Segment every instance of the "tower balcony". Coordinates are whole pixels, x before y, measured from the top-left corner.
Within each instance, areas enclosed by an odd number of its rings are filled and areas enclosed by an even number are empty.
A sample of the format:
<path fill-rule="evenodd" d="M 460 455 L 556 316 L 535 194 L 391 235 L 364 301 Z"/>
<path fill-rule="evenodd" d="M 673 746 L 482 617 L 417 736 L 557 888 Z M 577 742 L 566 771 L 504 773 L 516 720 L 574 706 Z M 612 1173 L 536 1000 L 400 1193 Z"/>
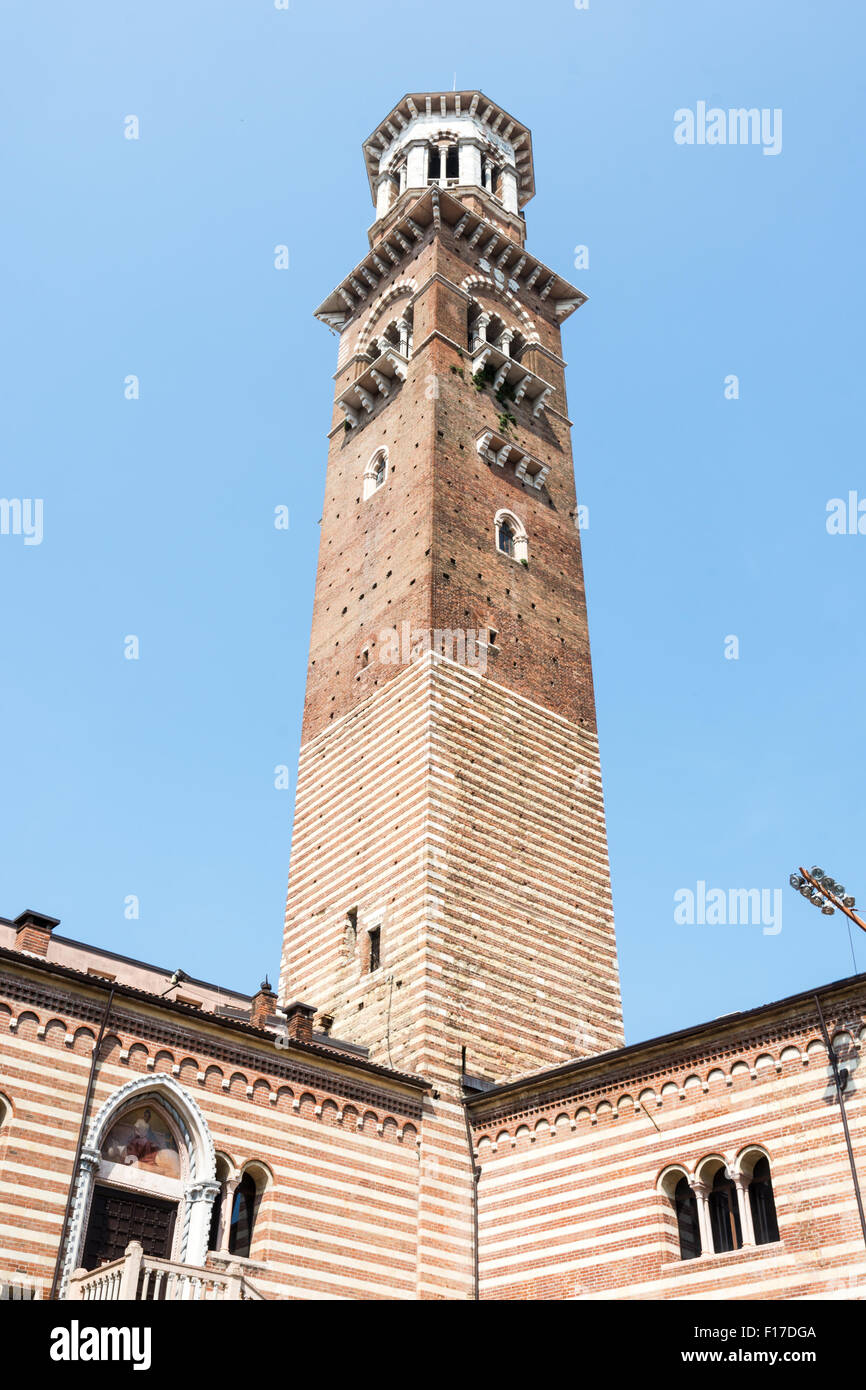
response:
<path fill-rule="evenodd" d="M 496 466 L 504 468 L 505 464 L 513 465 L 516 479 L 527 484 L 540 492 L 549 473 L 549 465 L 524 451 L 521 447 L 497 432 L 487 428 L 476 440 L 476 449 L 480 456 Z"/>
<path fill-rule="evenodd" d="M 510 356 L 497 345 L 481 340 L 475 343 L 470 358 L 471 373 L 473 377 L 484 370 L 489 375 L 491 388 L 497 393 L 507 384 L 513 388 L 513 394 L 508 398 L 518 405 L 525 400 L 530 407 L 532 416 L 537 418 L 554 389 L 550 383 Z"/>
<path fill-rule="evenodd" d="M 406 379 L 409 359 L 397 347 L 389 347 L 372 362 L 364 366 L 356 378 L 337 398 L 337 403 L 343 412 L 346 423 L 351 428 L 357 428 L 382 400 L 387 398 L 398 389 L 401 382 Z"/>
<path fill-rule="evenodd" d="M 193 1266 L 145 1255 L 140 1242 L 130 1242 L 122 1258 L 106 1263 L 91 1271 L 79 1269 L 70 1276 L 67 1299 L 73 1301 L 267 1301 L 243 1271 L 239 1264 L 229 1264 L 225 1270 Z"/>

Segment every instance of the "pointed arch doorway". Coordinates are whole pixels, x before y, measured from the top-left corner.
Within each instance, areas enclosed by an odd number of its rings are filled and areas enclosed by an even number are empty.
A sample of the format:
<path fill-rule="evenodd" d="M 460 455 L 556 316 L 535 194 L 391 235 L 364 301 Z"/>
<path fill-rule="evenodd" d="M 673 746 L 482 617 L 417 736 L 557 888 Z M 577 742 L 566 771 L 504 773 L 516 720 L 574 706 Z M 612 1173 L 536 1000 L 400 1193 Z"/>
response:
<path fill-rule="evenodd" d="M 215 1153 L 208 1127 L 194 1099 L 168 1074 L 137 1078 L 109 1097 L 93 1121 L 81 1156 L 64 1276 L 64 1287 L 73 1268 L 93 1269 L 122 1257 L 131 1241 L 139 1241 L 146 1255 L 185 1264 L 203 1266 L 207 1252 L 212 1204 L 219 1191 L 215 1169 Z"/>

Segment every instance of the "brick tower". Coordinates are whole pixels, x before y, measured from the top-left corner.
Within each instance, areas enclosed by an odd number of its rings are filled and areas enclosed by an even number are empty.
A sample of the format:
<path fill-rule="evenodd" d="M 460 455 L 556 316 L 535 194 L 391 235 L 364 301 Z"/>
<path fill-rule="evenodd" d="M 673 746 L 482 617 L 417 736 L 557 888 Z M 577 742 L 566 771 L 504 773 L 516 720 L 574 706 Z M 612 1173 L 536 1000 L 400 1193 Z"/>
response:
<path fill-rule="evenodd" d="M 376 211 L 367 254 L 316 311 L 340 336 L 325 491 L 287 906 L 280 998 L 311 1002 L 339 1035 L 370 1047 L 372 1059 L 434 1078 L 457 1100 L 461 1073 L 502 1080 L 622 1044 L 622 1030 L 588 632 L 559 325 L 585 298 L 526 250 L 523 207 L 535 191 L 530 131 L 477 91 L 406 95 L 363 147 Z"/>

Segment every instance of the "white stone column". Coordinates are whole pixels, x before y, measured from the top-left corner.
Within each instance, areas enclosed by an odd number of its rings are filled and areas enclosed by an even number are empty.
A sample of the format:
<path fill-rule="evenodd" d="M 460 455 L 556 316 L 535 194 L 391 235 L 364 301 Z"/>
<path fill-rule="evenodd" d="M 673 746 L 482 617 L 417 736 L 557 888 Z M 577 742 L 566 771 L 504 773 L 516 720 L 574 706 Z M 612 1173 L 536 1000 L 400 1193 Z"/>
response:
<path fill-rule="evenodd" d="M 426 141 L 413 141 L 408 147 L 407 158 L 407 187 L 414 188 L 421 188 L 426 187 L 427 179 L 427 167 L 428 147 Z"/>
<path fill-rule="evenodd" d="M 440 187 L 446 187 L 447 181 L 447 145 L 443 142 L 439 147 L 439 183 Z"/>
<path fill-rule="evenodd" d="M 491 317 L 489 313 L 481 313 L 473 325 L 473 338 L 472 349 L 473 351 L 483 343 L 487 341 L 487 328 Z"/>
<path fill-rule="evenodd" d="M 60 1298 L 64 1298 L 69 1277 L 73 1269 L 79 1266 L 85 1243 L 85 1219 L 89 1214 L 91 1195 L 101 1158 L 100 1151 L 84 1148 L 81 1153 L 78 1173 L 73 1173 L 69 1181 L 75 1184 L 75 1193 L 67 1236 L 63 1270 L 58 1293 Z"/>
<path fill-rule="evenodd" d="M 459 153 L 459 179 L 461 186 L 481 186 L 481 152 L 477 142 L 470 140 L 461 140 L 458 147 Z"/>
<path fill-rule="evenodd" d="M 240 1178 L 236 1177 L 225 1180 L 220 1220 L 220 1228 L 218 1234 L 218 1250 L 223 1253 L 228 1253 L 228 1248 L 231 1224 L 231 1217 L 235 1194 Z"/>
<path fill-rule="evenodd" d="M 756 1244 L 752 1214 L 748 1191 L 752 1176 L 740 1173 L 732 1175 L 736 1190 L 743 1246 L 752 1246 Z"/>
<path fill-rule="evenodd" d="M 410 354 L 409 349 L 409 322 L 404 318 L 401 318 L 395 323 L 399 333 L 400 352 L 407 360 Z"/>
<path fill-rule="evenodd" d="M 706 1183 L 693 1180 L 689 1180 L 692 1189 L 696 1196 L 702 1255 L 714 1253 L 714 1248 L 708 1199 L 709 1193 L 709 1188 Z"/>
<path fill-rule="evenodd" d="M 191 1182 L 186 1193 L 186 1200 L 189 1205 L 190 1213 L 188 1236 L 184 1262 L 199 1267 L 204 1265 L 208 1248 L 213 1203 L 220 1191 L 220 1185 L 214 1181 Z"/>
<path fill-rule="evenodd" d="M 505 210 L 516 215 L 519 211 L 518 204 L 518 184 L 516 170 L 506 165 L 501 172 L 501 198 Z"/>
<path fill-rule="evenodd" d="M 376 210 L 377 219 L 382 218 L 387 212 L 391 204 L 392 184 L 390 175 L 382 174 L 379 178 L 377 183 Z"/>

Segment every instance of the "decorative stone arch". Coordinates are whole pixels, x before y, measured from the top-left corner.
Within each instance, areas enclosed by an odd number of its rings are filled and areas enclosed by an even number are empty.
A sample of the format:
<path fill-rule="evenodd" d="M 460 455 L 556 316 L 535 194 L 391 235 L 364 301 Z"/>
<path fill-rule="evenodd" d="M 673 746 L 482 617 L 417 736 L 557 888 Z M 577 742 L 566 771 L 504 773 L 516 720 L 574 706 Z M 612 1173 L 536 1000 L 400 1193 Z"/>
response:
<path fill-rule="evenodd" d="M 523 335 L 529 345 L 540 341 L 534 320 L 517 298 L 506 286 L 504 272 L 503 277 L 503 284 L 499 285 L 493 277 L 482 274 L 475 274 L 465 277 L 460 287 L 483 312 L 484 306 L 472 292 L 476 290 L 483 290 L 507 306 L 520 323 Z"/>
<path fill-rule="evenodd" d="M 394 300 L 404 297 L 413 296 L 417 291 L 417 281 L 413 278 L 405 278 L 395 282 L 376 299 L 371 306 L 359 334 L 357 345 L 357 352 L 362 354 L 367 352 L 374 335 L 373 331 L 382 313 Z"/>
<path fill-rule="evenodd" d="M 672 1163 L 663 1168 L 658 1175 L 656 1182 L 656 1191 L 672 1199 L 678 1183 L 684 1178 L 691 1182 L 691 1176 L 685 1167 L 678 1163 Z"/>
<path fill-rule="evenodd" d="M 225 1181 L 237 1180 L 240 1176 L 241 1170 L 239 1166 L 229 1153 L 224 1150 L 217 1150 L 215 1154 L 215 1172 L 217 1177 Z"/>
<path fill-rule="evenodd" d="M 731 1167 L 732 1176 L 745 1175 L 751 1179 L 756 1163 L 765 1158 L 772 1167 L 770 1154 L 762 1144 L 752 1143 L 747 1145 L 740 1151 Z"/>
<path fill-rule="evenodd" d="M 12 1103 L 8 1096 L 4 1092 L 0 1091 L 0 1135 L 8 1126 L 14 1114 Z"/>
<path fill-rule="evenodd" d="M 273 1186 L 274 1176 L 270 1165 L 260 1158 L 252 1158 L 242 1162 L 239 1171 L 239 1176 L 249 1173 L 262 1192 Z"/>
<path fill-rule="evenodd" d="M 712 1153 L 703 1157 L 695 1167 L 695 1177 L 698 1182 L 705 1183 L 711 1183 L 719 1170 L 723 1169 L 727 1175 L 731 1176 L 731 1168 L 727 1159 L 722 1154 Z"/>
<path fill-rule="evenodd" d="M 172 1124 L 181 1158 L 182 1170 L 177 1185 L 178 1213 L 176 1248 L 179 1262 L 202 1267 L 206 1258 L 212 1205 L 219 1191 L 216 1175 L 216 1155 L 209 1127 L 197 1103 L 170 1074 L 159 1074 L 154 1076 L 138 1076 L 111 1094 L 91 1121 L 74 1180 L 75 1190 L 66 1243 L 60 1292 L 63 1299 L 70 1274 L 80 1265 L 95 1183 L 102 1163 L 102 1147 L 113 1126 L 130 1107 L 151 1103 L 164 1112 Z"/>
<path fill-rule="evenodd" d="M 508 509 L 499 509 L 494 518 L 494 544 L 498 552 L 506 555 L 518 562 L 529 562 L 528 534 L 524 525 L 517 515 Z M 503 541 L 502 525 L 510 527 L 512 538 L 512 549 L 508 550 Z"/>

